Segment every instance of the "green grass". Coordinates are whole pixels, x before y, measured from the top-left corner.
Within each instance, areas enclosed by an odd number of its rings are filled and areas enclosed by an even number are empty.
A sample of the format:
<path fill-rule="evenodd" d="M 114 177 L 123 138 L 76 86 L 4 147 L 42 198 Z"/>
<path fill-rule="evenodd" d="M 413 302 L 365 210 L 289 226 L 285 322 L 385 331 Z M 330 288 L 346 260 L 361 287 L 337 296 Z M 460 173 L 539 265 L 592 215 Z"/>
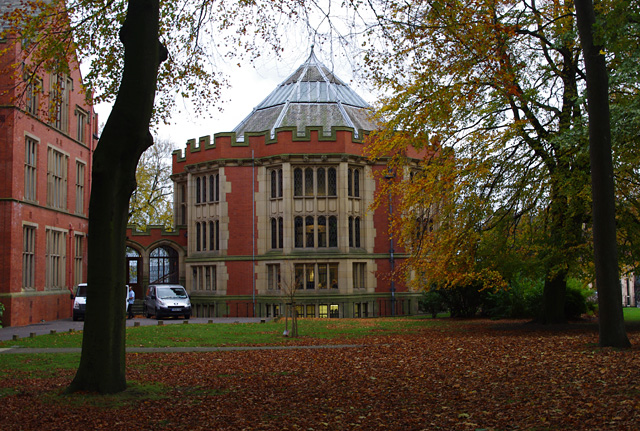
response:
<path fill-rule="evenodd" d="M 640 308 L 636 307 L 628 307 L 623 309 L 625 323 L 640 323 Z"/>
<path fill-rule="evenodd" d="M 225 346 L 295 344 L 299 340 L 283 337 L 285 319 L 263 323 L 205 324 L 180 324 L 127 327 L 126 343 L 127 347 L 190 347 L 205 346 L 210 347 Z M 378 319 L 299 319 L 298 329 L 299 337 L 303 339 L 318 339 L 322 340 L 341 339 L 353 341 L 369 335 L 387 335 L 416 330 L 427 326 L 444 324 L 440 321 L 420 318 L 382 318 Z M 82 347 L 82 332 L 76 331 L 37 336 L 32 338 L 24 338 L 0 343 L 0 348 L 17 346 L 35 348 L 55 348 Z M 290 330 L 291 321 L 288 325 Z"/>

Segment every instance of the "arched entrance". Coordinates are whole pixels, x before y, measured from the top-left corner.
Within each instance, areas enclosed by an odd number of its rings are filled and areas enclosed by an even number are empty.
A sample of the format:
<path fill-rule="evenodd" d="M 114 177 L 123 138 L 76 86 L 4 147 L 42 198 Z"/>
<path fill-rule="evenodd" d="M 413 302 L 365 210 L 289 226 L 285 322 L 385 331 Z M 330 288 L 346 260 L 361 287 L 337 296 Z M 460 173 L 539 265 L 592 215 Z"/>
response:
<path fill-rule="evenodd" d="M 159 246 L 150 253 L 149 262 L 149 266 L 150 272 L 149 276 L 150 284 L 179 284 L 179 259 L 178 252 L 172 248 L 167 246 Z"/>
<path fill-rule="evenodd" d="M 139 252 L 131 247 L 126 247 L 126 263 L 127 267 L 126 284 L 132 287 L 135 293 L 136 298 L 143 298 L 142 275 L 143 259 Z"/>

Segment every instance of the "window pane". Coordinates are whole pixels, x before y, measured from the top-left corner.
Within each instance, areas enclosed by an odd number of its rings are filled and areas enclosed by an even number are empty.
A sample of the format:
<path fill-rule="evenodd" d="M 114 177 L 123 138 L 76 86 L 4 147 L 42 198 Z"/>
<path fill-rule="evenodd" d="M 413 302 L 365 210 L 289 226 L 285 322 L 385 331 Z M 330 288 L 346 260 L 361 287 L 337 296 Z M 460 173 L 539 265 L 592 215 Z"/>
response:
<path fill-rule="evenodd" d="M 333 216 L 329 216 L 329 247 L 336 247 L 338 246 L 337 223 L 337 217 Z"/>
<path fill-rule="evenodd" d="M 278 220 L 278 248 L 283 248 L 283 219 L 281 216 Z"/>
<path fill-rule="evenodd" d="M 273 169 L 270 173 L 270 177 L 271 185 L 270 183 L 271 198 L 276 198 L 277 196 L 277 172 Z"/>
<path fill-rule="evenodd" d="M 349 197 L 353 196 L 352 181 L 352 170 L 350 167 L 348 170 L 347 184 L 348 186 L 348 195 Z"/>
<path fill-rule="evenodd" d="M 305 220 L 305 235 L 306 239 L 305 242 L 305 247 L 309 248 L 313 248 L 315 244 L 314 245 L 315 239 L 315 228 L 314 217 L 308 215 Z"/>
<path fill-rule="evenodd" d="M 327 264 L 318 264 L 318 289 L 327 289 L 328 287 L 328 279 Z"/>
<path fill-rule="evenodd" d="M 202 202 L 206 202 L 207 200 L 207 189 L 206 184 L 207 184 L 206 180 L 206 176 L 202 177 Z"/>
<path fill-rule="evenodd" d="M 335 264 L 329 264 L 329 277 L 332 281 L 331 288 L 334 289 L 338 289 L 338 265 L 337 263 Z"/>
<path fill-rule="evenodd" d="M 355 243 L 355 247 L 361 247 L 360 236 L 360 218 L 356 217 L 354 221 L 354 227 Z"/>
<path fill-rule="evenodd" d="M 354 196 L 359 198 L 360 194 L 360 173 L 359 169 L 354 169 L 353 178 L 354 186 L 353 184 L 354 192 Z"/>
<path fill-rule="evenodd" d="M 307 264 L 306 266 L 305 264 L 306 278 L 306 289 L 311 290 L 315 289 L 315 276 L 314 265 L 312 264 Z"/>
<path fill-rule="evenodd" d="M 201 183 L 200 177 L 196 178 L 196 203 L 200 203 L 201 195 L 200 196 L 201 190 L 201 186 L 200 181 Z"/>
<path fill-rule="evenodd" d="M 317 196 L 325 196 L 326 194 L 326 173 L 324 168 L 318 168 L 317 171 Z"/>
<path fill-rule="evenodd" d="M 328 195 L 331 196 L 336 196 L 337 194 L 337 178 L 336 169 L 334 168 L 329 168 L 328 171 Z"/>
<path fill-rule="evenodd" d="M 314 172 L 312 168 L 306 168 L 305 171 L 305 196 L 313 196 L 314 192 L 313 187 L 314 184 L 313 177 Z"/>
<path fill-rule="evenodd" d="M 302 217 L 295 217 L 294 223 L 295 227 L 295 247 L 303 247 L 303 221 Z"/>
<path fill-rule="evenodd" d="M 201 249 L 201 242 L 200 244 L 201 236 L 201 228 L 200 223 L 196 223 L 196 251 L 200 251 Z"/>
<path fill-rule="evenodd" d="M 302 196 L 303 194 L 303 190 L 302 169 L 297 167 L 294 171 L 294 196 Z"/>
<path fill-rule="evenodd" d="M 349 235 L 348 233 L 349 241 L 349 247 L 354 247 L 353 234 L 353 217 L 349 217 L 348 221 L 348 225 Z"/>
<path fill-rule="evenodd" d="M 215 198 L 215 179 L 214 175 L 210 175 L 209 178 L 209 200 L 213 202 L 213 201 L 217 200 Z"/>
<path fill-rule="evenodd" d="M 277 221 L 274 217 L 271 220 L 271 248 L 273 249 L 277 248 L 277 241 L 278 237 L 277 226 Z"/>
<path fill-rule="evenodd" d="M 282 197 L 283 195 L 283 171 L 284 170 L 280 169 L 278 171 L 278 197 Z"/>
<path fill-rule="evenodd" d="M 327 238 L 326 225 L 326 217 L 324 216 L 319 216 L 318 219 L 318 247 L 326 247 L 327 245 L 326 236 Z"/>
<path fill-rule="evenodd" d="M 295 287 L 296 289 L 300 289 L 303 287 L 302 284 L 304 280 L 304 264 L 296 264 L 295 267 Z"/>

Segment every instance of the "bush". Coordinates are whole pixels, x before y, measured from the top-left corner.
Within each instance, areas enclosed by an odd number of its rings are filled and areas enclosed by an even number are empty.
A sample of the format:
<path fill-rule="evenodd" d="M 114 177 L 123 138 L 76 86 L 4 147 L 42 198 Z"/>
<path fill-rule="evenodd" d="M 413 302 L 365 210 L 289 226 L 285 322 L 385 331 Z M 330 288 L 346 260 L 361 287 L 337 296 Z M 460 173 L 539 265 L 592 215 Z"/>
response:
<path fill-rule="evenodd" d="M 483 313 L 488 317 L 497 319 L 504 318 L 530 318 L 537 319 L 542 317 L 542 311 L 544 280 L 531 280 L 524 278 L 517 278 L 512 280 L 508 289 L 497 292 L 489 293 L 483 305 Z M 568 279 L 567 284 L 565 308 L 565 316 L 569 319 L 575 319 L 584 314 L 593 313 L 596 308 L 596 304 L 588 299 L 593 295 L 593 291 L 583 286 L 579 280 L 573 279 Z"/>
<path fill-rule="evenodd" d="M 426 313 L 431 314 L 432 318 L 436 318 L 438 313 L 445 310 L 445 304 L 442 295 L 436 290 L 431 290 L 423 293 L 422 297 L 419 301 L 419 310 Z"/>
<path fill-rule="evenodd" d="M 449 310 L 452 317 L 467 318 L 475 316 L 487 296 L 487 292 L 481 290 L 481 286 L 474 284 L 462 286 L 446 289 L 437 289 L 443 300 L 445 305 Z"/>

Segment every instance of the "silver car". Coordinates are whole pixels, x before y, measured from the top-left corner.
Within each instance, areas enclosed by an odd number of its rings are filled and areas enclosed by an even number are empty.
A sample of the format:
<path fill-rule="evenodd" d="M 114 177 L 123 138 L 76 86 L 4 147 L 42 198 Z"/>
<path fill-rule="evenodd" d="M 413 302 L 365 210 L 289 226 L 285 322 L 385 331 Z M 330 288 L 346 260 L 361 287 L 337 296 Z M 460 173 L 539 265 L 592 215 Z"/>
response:
<path fill-rule="evenodd" d="M 191 315 L 191 305 L 189 297 L 184 287 L 180 285 L 150 285 L 147 292 L 143 307 L 143 312 L 146 317 L 150 317 L 154 315 L 156 319 L 160 319 L 171 316 L 184 316 L 185 319 L 189 319 Z"/>

